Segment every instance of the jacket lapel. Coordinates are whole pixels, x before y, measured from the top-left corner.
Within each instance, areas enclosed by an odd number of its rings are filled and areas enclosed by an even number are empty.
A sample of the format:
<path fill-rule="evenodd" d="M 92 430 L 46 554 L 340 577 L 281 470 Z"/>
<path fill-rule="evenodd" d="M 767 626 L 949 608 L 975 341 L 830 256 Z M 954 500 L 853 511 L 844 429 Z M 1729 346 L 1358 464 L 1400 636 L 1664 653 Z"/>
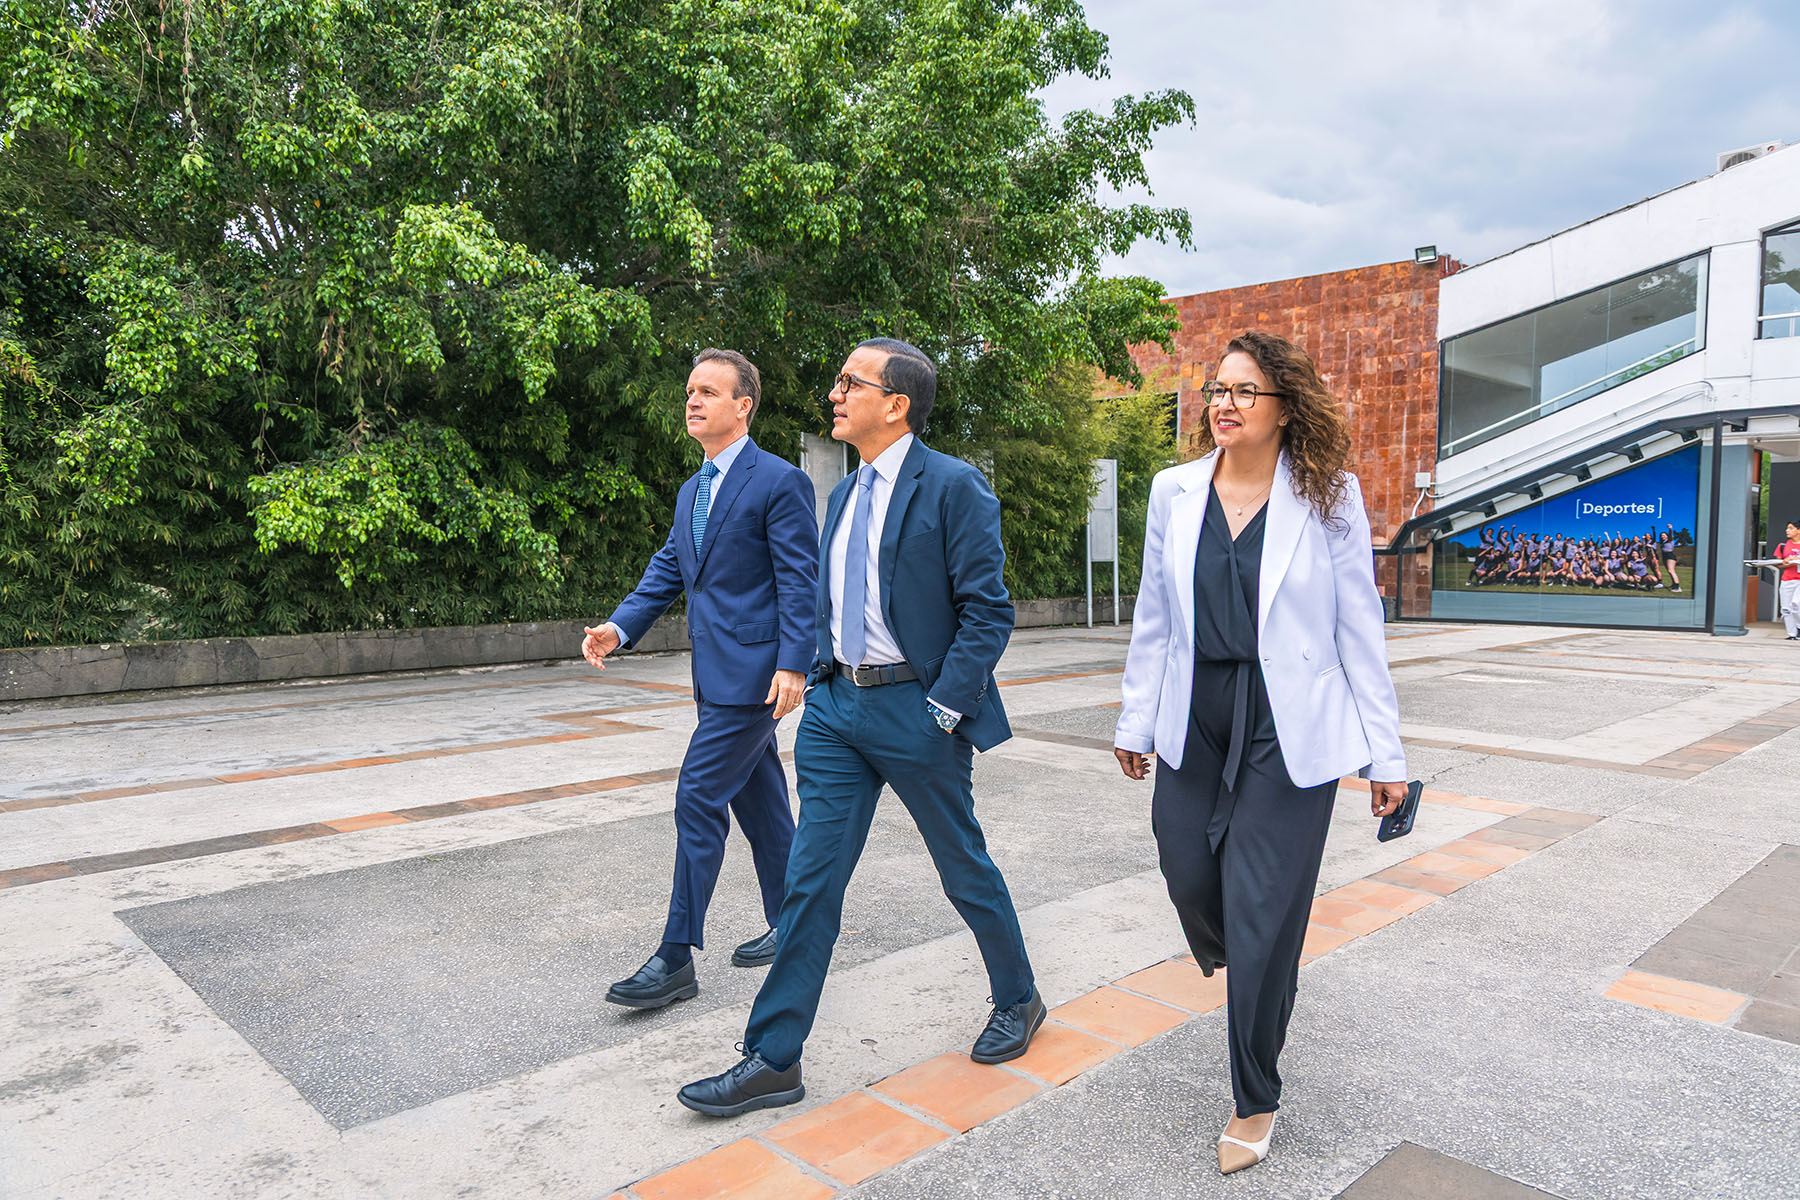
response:
<path fill-rule="evenodd" d="M 692 518 L 697 495 L 699 478 L 697 474 L 685 481 L 679 491 L 674 517 L 674 531 L 678 560 L 685 583 L 691 586 L 697 577 L 698 569 L 692 535 Z"/>
<path fill-rule="evenodd" d="M 746 487 L 759 455 L 755 444 L 746 434 L 745 443 L 710 501 L 706 527 L 696 565 L 696 575 L 703 568 L 718 540 L 716 533 L 728 517 L 733 504 Z"/>
<path fill-rule="evenodd" d="M 923 442 L 915 436 L 896 477 L 885 516 L 879 551 L 880 602 L 884 621 L 890 631 L 896 629 L 891 604 L 898 543 L 906 510 L 917 490 L 927 459 L 927 450 Z"/>
<path fill-rule="evenodd" d="M 1174 582 L 1186 640 L 1192 642 L 1195 626 L 1194 571 L 1198 545 L 1207 506 L 1208 493 L 1217 461 L 1216 451 L 1192 463 L 1181 481 L 1183 490 L 1172 499 L 1164 552 L 1166 568 Z"/>
<path fill-rule="evenodd" d="M 1259 579 L 1258 633 L 1263 629 L 1275 595 L 1290 566 L 1308 514 L 1306 502 L 1295 493 L 1285 451 L 1278 461 L 1275 481 L 1270 493 Z"/>

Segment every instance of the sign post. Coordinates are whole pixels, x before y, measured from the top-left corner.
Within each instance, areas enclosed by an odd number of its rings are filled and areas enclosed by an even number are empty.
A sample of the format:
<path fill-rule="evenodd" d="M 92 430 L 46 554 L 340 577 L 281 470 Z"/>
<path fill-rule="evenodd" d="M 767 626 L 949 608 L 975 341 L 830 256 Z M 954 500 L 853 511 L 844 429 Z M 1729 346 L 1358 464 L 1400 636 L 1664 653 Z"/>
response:
<path fill-rule="evenodd" d="M 1117 460 L 1103 459 L 1093 462 L 1094 491 L 1089 504 L 1086 545 L 1086 579 L 1087 625 L 1091 628 L 1093 624 L 1093 567 L 1096 562 L 1113 564 L 1113 616 L 1115 625 L 1120 624 L 1119 595 L 1117 504 Z"/>

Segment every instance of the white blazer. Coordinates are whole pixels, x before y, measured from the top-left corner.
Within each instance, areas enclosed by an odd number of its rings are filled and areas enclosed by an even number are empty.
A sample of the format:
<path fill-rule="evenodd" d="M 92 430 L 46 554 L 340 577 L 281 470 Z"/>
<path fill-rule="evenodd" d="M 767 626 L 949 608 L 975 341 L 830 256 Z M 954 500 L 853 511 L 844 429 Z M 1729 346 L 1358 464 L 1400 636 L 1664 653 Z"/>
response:
<path fill-rule="evenodd" d="M 1369 523 L 1355 476 L 1350 476 L 1339 518 L 1344 528 L 1331 530 L 1294 490 L 1285 452 L 1269 496 L 1260 569 L 1257 623 L 1261 666 L 1285 764 L 1294 784 L 1309 788 L 1352 773 L 1384 782 L 1407 779 L 1396 694 L 1389 674 L 1380 597 L 1375 584 Z M 1142 569 L 1115 737 L 1118 749 L 1155 754 L 1170 767 L 1180 767 L 1188 729 L 1194 670 L 1194 565 L 1218 450 L 1197 460 L 1159 472 L 1152 483 Z"/>

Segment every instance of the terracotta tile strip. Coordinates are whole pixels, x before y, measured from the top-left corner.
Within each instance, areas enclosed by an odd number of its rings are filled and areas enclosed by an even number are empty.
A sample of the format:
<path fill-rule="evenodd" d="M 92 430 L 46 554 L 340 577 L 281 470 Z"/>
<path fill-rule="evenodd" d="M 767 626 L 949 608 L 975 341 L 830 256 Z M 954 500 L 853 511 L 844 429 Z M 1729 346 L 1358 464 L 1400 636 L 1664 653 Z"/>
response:
<path fill-rule="evenodd" d="M 762 1134 L 761 1138 L 822 1171 L 846 1185 L 854 1185 L 950 1137 L 949 1132 L 914 1118 L 866 1091 L 857 1091 L 801 1116 L 784 1121 Z"/>
<path fill-rule="evenodd" d="M 630 1191 L 641 1200 L 824 1200 L 834 1194 L 835 1189 L 801 1171 L 765 1145 L 744 1138 L 634 1184 Z"/>
<path fill-rule="evenodd" d="M 1023 1057 L 1001 1067 L 975 1065 L 962 1050 L 942 1054 L 776 1126 L 755 1138 L 732 1144 L 650 1177 L 619 1194 L 632 1200 L 781 1195 L 766 1189 L 779 1150 L 842 1186 L 854 1186 L 944 1141 L 952 1130 L 961 1134 L 1122 1053 L 1224 1004 L 1227 972 L 1207 976 L 1185 955 L 1153 965 L 1056 1007 Z M 1515 805 L 1437 792 L 1435 802 L 1510 814 L 1489 829 L 1533 845 L 1513 848 L 1503 840 L 1458 839 L 1414 858 L 1427 866 L 1404 868 L 1423 888 L 1380 881 L 1386 872 L 1336 888 L 1316 898 L 1301 960 L 1302 966 L 1439 900 L 1439 880 L 1455 891 L 1599 820 L 1591 815 Z M 796 1170 L 782 1179 L 800 1195 L 832 1195 L 808 1190 L 818 1182 Z M 1556 836 L 1508 833 L 1513 822 L 1556 831 Z M 1668 980 L 1676 1004 L 1691 986 Z M 769 1156 L 751 1155 L 745 1144 L 767 1148 Z"/>
<path fill-rule="evenodd" d="M 1800 703 L 1789 703 L 1769 710 L 1753 718 L 1738 723 L 1703 740 L 1683 747 L 1652 760 L 1646 765 L 1686 771 L 1693 775 L 1734 758 L 1744 751 L 1764 744 L 1800 726 Z"/>
<path fill-rule="evenodd" d="M 494 809 L 595 794 L 677 779 L 680 768 L 668 768 L 464 800 L 369 814 L 104 855 L 97 855 L 0 871 L 0 891 L 78 875 L 88 875 L 336 835 L 385 826 L 412 823 Z"/>
<path fill-rule="evenodd" d="M 1043 1090 L 1043 1085 L 1022 1075 L 974 1063 L 964 1051 L 950 1051 L 873 1084 L 871 1089 L 939 1120 L 960 1133 L 1013 1108 Z"/>
<path fill-rule="evenodd" d="M 262 769 L 255 771 L 112 788 L 74 794 L 0 802 L 0 813 L 71 804 L 140 797 L 165 792 L 259 781 L 274 778 L 361 769 L 374 766 L 578 741 L 634 732 L 652 732 L 655 728 L 614 719 L 613 714 L 686 706 L 687 700 L 676 700 L 614 708 L 544 715 L 537 719 L 583 727 L 576 731 L 426 749 L 393 754 Z"/>
<path fill-rule="evenodd" d="M 1686 981 L 1629 969 L 1623 976 L 1603 993 L 1609 998 L 1665 1012 L 1719 1024 L 1726 1023 L 1750 998 L 1741 994 Z"/>
<path fill-rule="evenodd" d="M 109 725 L 212 718 L 258 712 L 333 705 L 356 705 L 390 700 L 488 690 L 592 683 L 590 679 L 580 676 L 560 679 L 511 680 L 358 696 L 292 700 L 280 703 L 172 713 L 100 718 L 47 725 L 0 728 L 0 737 Z M 605 681 L 611 684 L 653 690 L 666 690 L 673 685 L 614 679 Z M 324 686 L 339 686 L 351 680 L 339 679 Z"/>
<path fill-rule="evenodd" d="M 1511 758 L 1681 780 L 1688 779 L 1701 772 L 1691 766 L 1677 766 L 1658 763 L 1637 764 L 1550 754 L 1475 743 L 1464 743 L 1403 735 L 1402 740 L 1406 744 L 1426 748 L 1453 750 Z"/>

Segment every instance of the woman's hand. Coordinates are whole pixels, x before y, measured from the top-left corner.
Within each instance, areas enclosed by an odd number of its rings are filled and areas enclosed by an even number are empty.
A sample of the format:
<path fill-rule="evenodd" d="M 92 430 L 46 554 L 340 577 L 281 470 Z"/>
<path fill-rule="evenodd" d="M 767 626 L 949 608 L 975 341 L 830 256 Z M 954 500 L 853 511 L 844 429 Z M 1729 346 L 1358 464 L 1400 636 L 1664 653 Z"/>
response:
<path fill-rule="evenodd" d="M 1405 799 L 1408 786 L 1405 782 L 1383 782 L 1370 780 L 1370 786 L 1372 815 L 1376 817 L 1385 817 L 1397 811 Z"/>
<path fill-rule="evenodd" d="M 1126 776 L 1135 780 L 1142 780 L 1147 777 L 1154 755 L 1114 748 L 1115 756 Z"/>

